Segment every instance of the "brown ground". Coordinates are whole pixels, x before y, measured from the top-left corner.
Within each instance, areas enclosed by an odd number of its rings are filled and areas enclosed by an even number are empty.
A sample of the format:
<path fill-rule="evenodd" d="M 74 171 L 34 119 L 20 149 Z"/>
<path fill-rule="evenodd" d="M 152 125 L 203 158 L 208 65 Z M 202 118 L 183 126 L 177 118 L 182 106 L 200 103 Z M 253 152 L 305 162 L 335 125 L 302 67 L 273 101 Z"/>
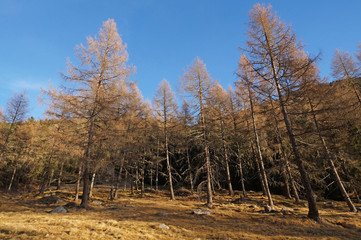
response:
<path fill-rule="evenodd" d="M 239 195 L 232 198 L 221 194 L 217 195 L 214 200 L 215 207 L 211 210 L 211 216 L 202 216 L 190 214 L 194 210 L 204 207 L 204 202 L 200 202 L 195 196 L 179 197 L 174 201 L 170 201 L 165 193 L 147 193 L 145 198 L 141 198 L 137 195 L 132 196 L 129 192 L 121 192 L 118 200 L 114 201 L 107 200 L 108 192 L 107 187 L 98 187 L 90 203 L 91 209 L 69 208 L 69 213 L 50 214 L 48 212 L 58 206 L 62 206 L 72 201 L 72 192 L 67 190 L 46 192 L 45 196 L 54 195 L 51 197 L 37 196 L 33 193 L 11 194 L 0 193 L 0 239 L 361 239 L 361 214 L 347 212 L 347 206 L 342 202 L 318 202 L 323 223 L 317 223 L 306 218 L 307 210 L 303 202 L 297 205 L 281 196 L 274 195 L 274 200 L 277 213 L 261 213 L 266 200 L 260 193 L 250 192 L 248 200 L 237 201 L 232 203 Z M 284 215 L 279 211 L 284 207 L 294 208 L 294 213 Z M 166 224 L 171 229 L 160 229 L 159 224 Z M 57 198 L 61 200 L 56 203 L 49 201 Z"/>

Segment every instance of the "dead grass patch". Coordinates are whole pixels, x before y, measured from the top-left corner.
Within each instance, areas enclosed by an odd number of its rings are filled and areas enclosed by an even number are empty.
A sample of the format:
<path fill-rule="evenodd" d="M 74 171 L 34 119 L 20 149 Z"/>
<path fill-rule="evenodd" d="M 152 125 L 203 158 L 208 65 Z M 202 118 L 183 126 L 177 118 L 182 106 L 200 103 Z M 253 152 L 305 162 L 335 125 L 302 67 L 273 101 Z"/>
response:
<path fill-rule="evenodd" d="M 275 195 L 274 200 L 277 212 L 268 214 L 262 212 L 266 199 L 260 193 L 250 192 L 249 198 L 237 200 L 240 196 L 231 197 L 224 195 L 217 195 L 214 200 L 214 207 L 210 216 L 199 216 L 190 213 L 199 208 L 205 208 L 204 203 L 197 200 L 192 196 L 178 196 L 176 201 L 169 200 L 166 192 L 155 193 L 149 190 L 145 198 L 141 198 L 137 195 L 132 195 L 128 192 L 120 192 L 118 200 L 112 201 L 107 199 L 109 189 L 102 187 L 97 188 L 90 202 L 91 210 L 80 209 L 75 207 L 69 208 L 69 213 L 53 214 L 46 213 L 59 205 L 65 205 L 72 201 L 72 193 L 67 190 L 48 192 L 46 194 L 62 201 L 48 204 L 37 200 L 44 197 L 28 193 L 13 195 L 2 194 L 0 198 L 0 239 L 142 239 L 306 239 L 360 239 L 361 233 L 361 219 L 359 213 L 347 213 L 347 206 L 342 202 L 333 202 L 333 204 L 319 204 L 323 222 L 319 224 L 307 218 L 307 208 L 283 197 Z M 294 209 L 294 214 L 284 215 L 279 211 L 284 207 L 290 207 Z M 160 229 L 159 224 L 166 224 L 170 229 Z"/>

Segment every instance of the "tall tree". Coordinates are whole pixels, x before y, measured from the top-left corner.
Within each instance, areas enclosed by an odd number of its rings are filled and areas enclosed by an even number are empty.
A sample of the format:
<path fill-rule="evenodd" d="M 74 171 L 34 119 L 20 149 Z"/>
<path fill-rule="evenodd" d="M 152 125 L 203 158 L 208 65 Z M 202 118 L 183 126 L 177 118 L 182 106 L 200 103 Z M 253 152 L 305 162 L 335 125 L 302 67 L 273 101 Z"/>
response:
<path fill-rule="evenodd" d="M 93 159 L 94 147 L 100 139 L 96 137 L 102 132 L 99 131 L 104 123 L 112 119 L 111 117 L 117 110 L 117 102 L 120 101 L 122 92 L 120 88 L 129 75 L 131 69 L 127 65 L 128 56 L 125 45 L 117 32 L 116 24 L 113 19 L 109 19 L 103 23 L 103 25 L 97 37 L 87 37 L 87 46 L 80 45 L 76 47 L 78 57 L 80 61 L 80 66 L 74 66 L 69 61 L 67 74 L 62 75 L 63 79 L 72 84 L 59 90 L 50 89 L 47 93 L 51 101 L 50 106 L 49 113 L 57 117 L 66 118 L 72 121 L 82 130 L 84 140 L 82 145 L 84 153 L 83 162 L 83 190 L 81 206 L 86 208 L 88 204 L 90 165 Z"/>
<path fill-rule="evenodd" d="M 164 79 L 160 84 L 158 88 L 154 99 L 158 115 L 163 126 L 164 145 L 166 156 L 166 160 L 168 176 L 170 195 L 171 200 L 175 200 L 172 180 L 172 168 L 170 163 L 169 148 L 169 128 L 171 124 L 173 117 L 173 122 L 176 115 L 176 110 L 177 106 L 175 100 L 175 95 L 170 86 L 169 82 Z"/>
<path fill-rule="evenodd" d="M 25 92 L 21 93 L 14 93 L 14 94 L 10 99 L 7 104 L 7 108 L 5 113 L 3 116 L 3 121 L 7 123 L 7 129 L 5 130 L 3 142 L 0 151 L 0 161 L 2 161 L 2 159 L 6 151 L 10 138 L 13 133 L 15 128 L 19 123 L 25 119 L 26 115 L 28 112 L 28 105 L 29 101 L 27 97 Z"/>
<path fill-rule="evenodd" d="M 289 89 L 297 89 L 300 76 L 307 71 L 313 60 L 307 57 L 299 60 L 299 54 L 303 54 L 302 45 L 297 42 L 295 34 L 291 30 L 290 26 L 285 25 L 271 10 L 271 6 L 266 7 L 257 3 L 250 12 L 250 19 L 248 33 L 247 48 L 243 50 L 249 53 L 250 64 L 254 71 L 263 82 L 271 84 L 274 86 L 276 98 L 279 102 L 281 110 L 291 144 L 297 166 L 300 173 L 303 185 L 305 189 L 309 210 L 308 217 L 320 222 L 316 200 L 312 188 L 310 180 L 298 147 L 287 108 L 285 94 L 289 93 Z"/>
<path fill-rule="evenodd" d="M 269 205 L 272 211 L 274 207 L 272 196 L 270 192 L 267 175 L 265 170 L 263 158 L 261 150 L 260 141 L 255 117 L 254 100 L 254 93 L 251 89 L 252 82 L 256 81 L 255 80 L 255 73 L 251 69 L 248 59 L 243 54 L 240 59 L 239 66 L 238 76 L 239 76 L 241 80 L 241 84 L 247 89 L 250 108 L 253 128 L 254 137 L 254 141 L 256 146 L 256 152 L 259 162 L 261 173 L 263 178 L 262 179 L 264 184 Z"/>
<path fill-rule="evenodd" d="M 237 99 L 236 93 L 231 87 L 228 89 L 228 93 L 229 115 L 230 115 L 233 127 L 233 135 L 234 141 L 236 145 L 236 155 L 239 168 L 241 184 L 242 194 L 243 192 L 243 197 L 247 196 L 245 187 L 245 183 L 243 167 L 243 162 L 241 157 L 240 140 L 240 136 L 239 132 L 240 130 L 238 126 L 238 121 L 237 121 L 239 117 L 238 113 L 240 105 L 239 100 L 240 99 Z"/>
<path fill-rule="evenodd" d="M 226 179 L 230 196 L 233 196 L 234 194 L 232 185 L 231 180 L 229 164 L 229 155 L 228 144 L 226 140 L 226 126 L 227 122 L 226 121 L 228 117 L 229 111 L 229 106 L 228 101 L 229 97 L 228 94 L 218 82 L 212 88 L 210 92 L 210 102 L 211 107 L 214 111 L 213 118 L 214 121 L 218 121 L 219 123 L 220 138 L 223 151 L 224 164 L 226 171 Z"/>
<path fill-rule="evenodd" d="M 355 61 L 354 57 L 347 52 L 343 52 L 340 50 L 336 49 L 332 61 L 332 66 L 331 64 L 332 72 L 332 76 L 337 79 L 340 80 L 344 79 L 346 83 L 346 85 L 350 87 L 354 93 L 358 101 L 360 105 L 361 103 L 361 97 L 359 91 L 357 88 L 355 81 L 357 78 L 361 76 L 361 67 L 357 65 L 356 61 Z"/>
<path fill-rule="evenodd" d="M 181 86 L 190 99 L 190 103 L 198 116 L 198 122 L 200 129 L 200 137 L 202 140 L 203 150 L 204 148 L 205 161 L 207 194 L 207 206 L 211 208 L 213 205 L 213 200 L 211 184 L 211 165 L 210 152 L 209 148 L 207 123 L 206 112 L 206 101 L 208 97 L 210 89 L 212 85 L 212 80 L 209 75 L 207 71 L 206 67 L 202 60 L 197 57 L 194 61 L 192 65 L 188 67 L 181 80 Z"/>

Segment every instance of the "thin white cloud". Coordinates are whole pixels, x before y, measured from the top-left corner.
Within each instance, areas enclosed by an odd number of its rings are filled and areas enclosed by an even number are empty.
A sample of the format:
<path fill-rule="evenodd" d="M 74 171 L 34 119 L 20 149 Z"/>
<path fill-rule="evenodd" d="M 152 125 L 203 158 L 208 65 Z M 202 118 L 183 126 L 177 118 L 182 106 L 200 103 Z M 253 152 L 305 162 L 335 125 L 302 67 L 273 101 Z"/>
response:
<path fill-rule="evenodd" d="M 23 78 L 25 79 L 18 80 L 14 80 L 9 83 L 8 86 L 12 91 L 26 90 L 33 91 L 40 91 L 40 88 L 47 86 L 45 85 L 47 84 L 40 80 L 34 80 L 34 78 Z"/>

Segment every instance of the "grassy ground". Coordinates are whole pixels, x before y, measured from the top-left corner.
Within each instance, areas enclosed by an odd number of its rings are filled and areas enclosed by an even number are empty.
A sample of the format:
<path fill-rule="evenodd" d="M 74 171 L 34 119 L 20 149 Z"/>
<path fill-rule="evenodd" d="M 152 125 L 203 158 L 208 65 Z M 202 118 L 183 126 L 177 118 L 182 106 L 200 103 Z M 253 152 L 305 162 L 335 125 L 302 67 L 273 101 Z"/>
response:
<path fill-rule="evenodd" d="M 107 199 L 109 189 L 99 186 L 90 202 L 91 209 L 87 210 L 75 207 L 68 209 L 69 213 L 59 213 L 55 214 L 47 213 L 57 206 L 62 206 L 73 200 L 72 191 L 68 190 L 46 192 L 45 196 L 61 199 L 56 203 L 47 202 L 43 195 L 36 197 L 35 193 L 11 194 L 0 193 L 0 239 L 361 239 L 361 214 L 347 212 L 347 206 L 342 202 L 322 202 L 318 204 L 322 218 L 322 223 L 317 223 L 306 218 L 307 210 L 304 202 L 297 205 L 281 196 L 274 195 L 274 200 L 277 212 L 273 213 L 262 213 L 266 199 L 260 193 L 250 192 L 248 200 L 231 202 L 237 199 L 239 195 L 232 198 L 221 194 L 215 196 L 214 203 L 215 207 L 211 210 L 211 215 L 205 216 L 190 214 L 194 210 L 204 207 L 204 202 L 200 202 L 195 196 L 179 197 L 174 201 L 169 201 L 165 192 L 153 193 L 146 193 L 145 197 L 141 198 L 137 195 L 132 195 L 128 192 L 120 192 L 119 199 L 112 201 Z M 279 211 L 284 207 L 289 207 L 295 209 L 293 213 L 285 215 Z M 170 229 L 162 229 L 159 224 L 166 224 Z"/>

